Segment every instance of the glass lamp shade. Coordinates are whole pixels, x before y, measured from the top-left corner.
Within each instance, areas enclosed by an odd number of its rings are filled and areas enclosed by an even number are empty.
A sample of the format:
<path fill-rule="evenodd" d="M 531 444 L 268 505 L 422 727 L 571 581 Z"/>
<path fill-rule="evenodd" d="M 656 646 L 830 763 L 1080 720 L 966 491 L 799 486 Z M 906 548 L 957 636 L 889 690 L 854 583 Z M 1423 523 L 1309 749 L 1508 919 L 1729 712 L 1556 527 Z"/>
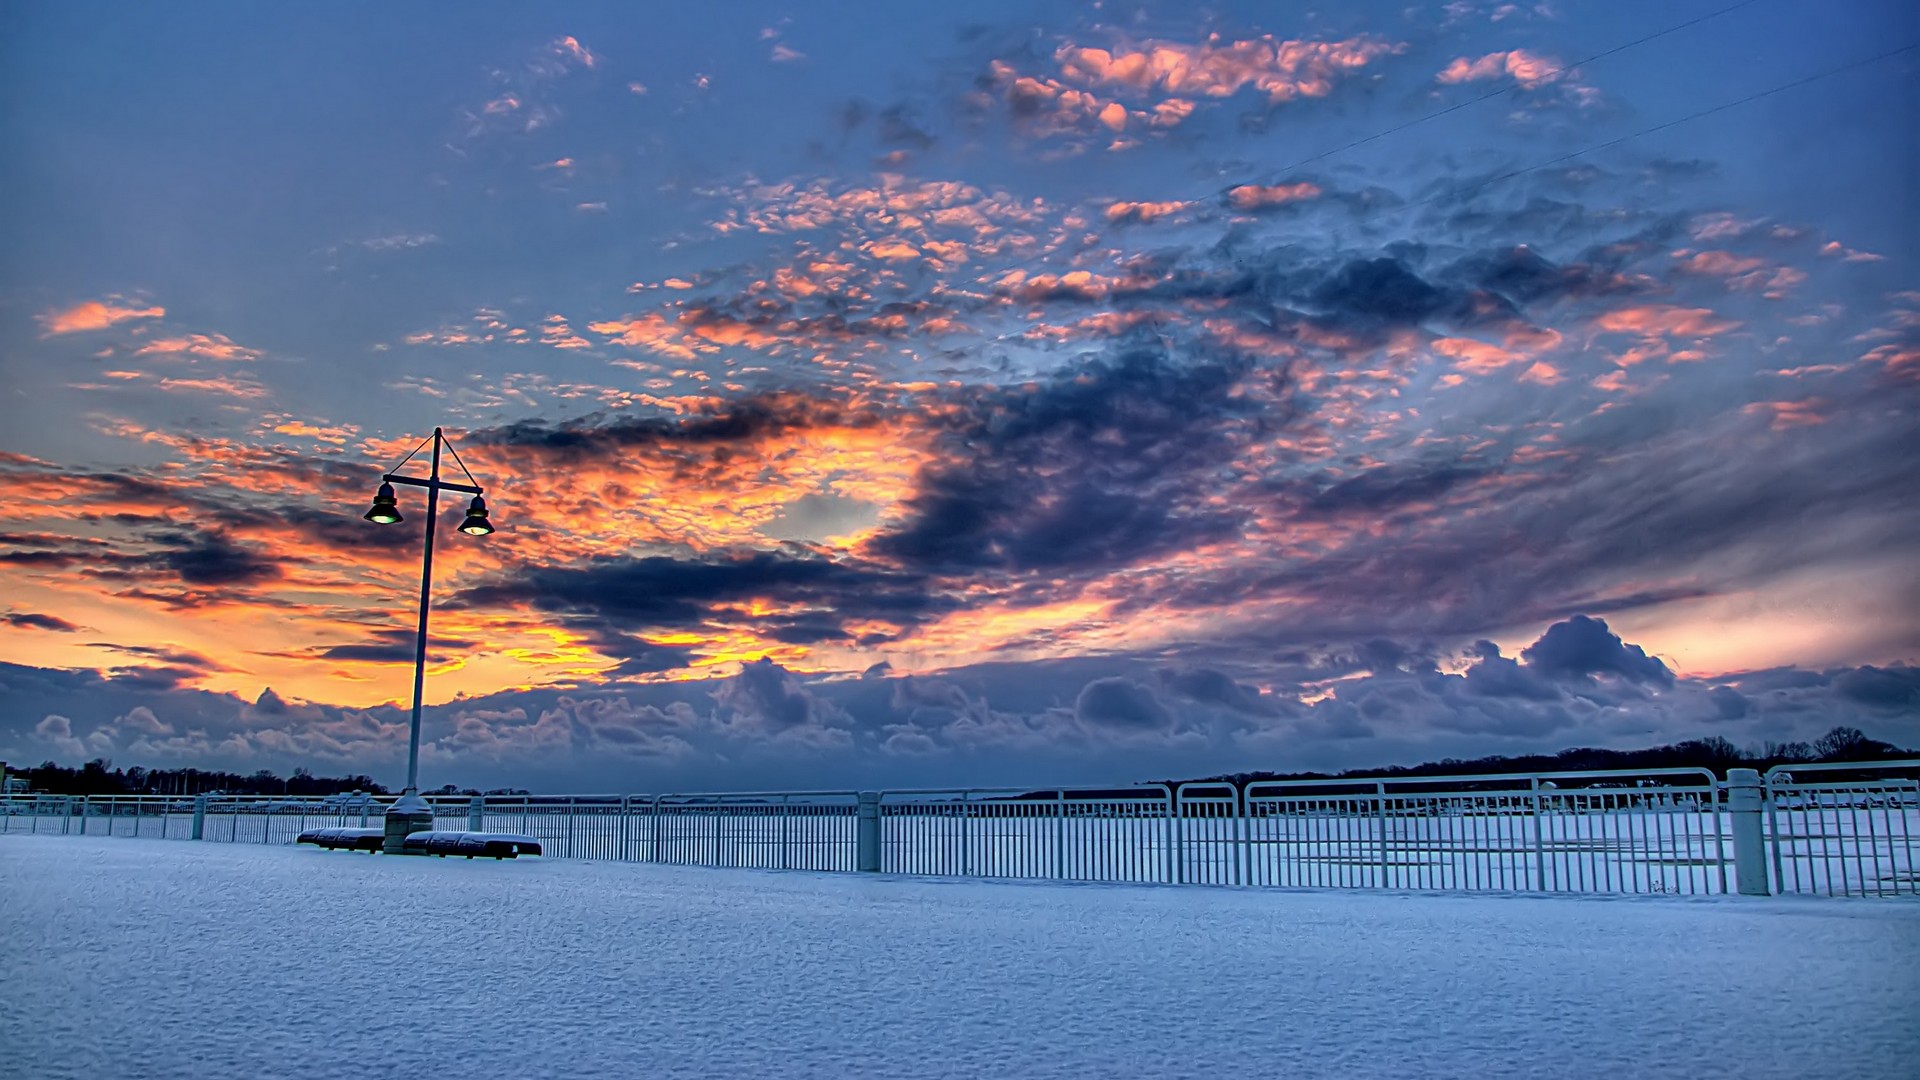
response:
<path fill-rule="evenodd" d="M 494 528 L 488 519 L 488 512 L 483 498 L 475 495 L 458 530 L 469 535 L 480 536 L 492 533 Z"/>
<path fill-rule="evenodd" d="M 393 486 L 389 483 L 382 483 L 374 498 L 372 508 L 363 516 L 367 520 L 382 524 L 400 523 L 404 519 L 397 508 L 397 501 Z"/>

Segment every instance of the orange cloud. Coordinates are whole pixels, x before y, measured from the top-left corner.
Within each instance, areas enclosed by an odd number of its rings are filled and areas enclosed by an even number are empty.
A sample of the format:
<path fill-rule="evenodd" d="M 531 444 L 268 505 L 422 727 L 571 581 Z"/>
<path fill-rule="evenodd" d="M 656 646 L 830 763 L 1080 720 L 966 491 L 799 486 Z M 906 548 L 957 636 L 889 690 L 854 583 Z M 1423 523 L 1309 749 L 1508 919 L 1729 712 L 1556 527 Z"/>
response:
<path fill-rule="evenodd" d="M 594 67 L 598 61 L 596 56 L 571 35 L 565 35 L 553 41 L 553 52 L 563 58 L 570 58 L 588 68 Z"/>
<path fill-rule="evenodd" d="M 267 390 L 258 383 L 219 377 L 200 379 L 160 379 L 156 385 L 163 391 L 201 393 L 245 399 L 259 399 L 267 397 Z"/>
<path fill-rule="evenodd" d="M 552 315 L 547 318 L 541 329 L 541 342 L 554 348 L 569 349 L 583 349 L 592 347 L 592 342 L 574 333 L 564 316 Z"/>
<path fill-rule="evenodd" d="M 158 339 L 147 343 L 135 351 L 136 355 L 159 356 L 178 356 L 234 362 L 258 360 L 262 355 L 261 351 L 240 346 L 221 334 L 190 334 L 178 338 Z"/>
<path fill-rule="evenodd" d="M 158 305 L 143 308 L 98 301 L 87 301 L 64 310 L 45 313 L 38 318 L 44 329 L 44 336 L 50 336 L 102 329 L 127 321 L 165 317 L 166 310 Z"/>
<path fill-rule="evenodd" d="M 1192 45 L 1163 41 L 1145 41 L 1134 47 L 1115 50 L 1064 45 L 1054 53 L 1064 78 L 1085 84 L 1124 87 L 1136 91 L 1185 96 L 1227 97 L 1248 86 L 1266 94 L 1272 102 L 1327 95 L 1333 80 L 1397 49 L 1395 45 L 1361 36 L 1337 42 L 1284 40 L 1265 35 L 1249 40 L 1221 42 L 1217 37 Z"/>
<path fill-rule="evenodd" d="M 1434 351 L 1457 361 L 1455 366 L 1458 370 L 1472 374 L 1487 374 L 1507 366 L 1523 362 L 1527 359 L 1525 355 L 1507 350 L 1491 344 L 1472 339 L 1448 337 L 1435 340 L 1431 346 Z"/>
<path fill-rule="evenodd" d="M 1743 414 L 1766 416 L 1770 419 L 1770 429 L 1777 432 L 1797 427 L 1816 426 L 1825 423 L 1829 418 L 1826 410 L 1831 406 L 1828 401 L 1818 398 L 1810 398 L 1799 401 L 1756 402 L 1746 405 L 1742 410 Z"/>
<path fill-rule="evenodd" d="M 1685 308 L 1668 305 L 1646 305 L 1626 308 L 1604 314 L 1595 321 L 1601 329 L 1614 332 L 1635 333 L 1647 336 L 1666 335 L 1689 338 L 1711 337 L 1739 328 L 1741 322 L 1719 318 L 1712 310 L 1701 308 Z"/>
<path fill-rule="evenodd" d="M 1107 207 L 1106 216 L 1111 223 L 1126 220 L 1146 223 L 1175 213 L 1186 208 L 1190 204 L 1175 201 L 1165 202 L 1139 202 L 1117 201 Z"/>
<path fill-rule="evenodd" d="M 1266 186 L 1254 185 L 1236 186 L 1228 191 L 1227 196 L 1230 205 L 1235 209 L 1243 211 L 1286 204 L 1291 202 L 1318 197 L 1323 192 L 1317 185 L 1307 182 Z"/>
<path fill-rule="evenodd" d="M 1437 81 L 1443 84 L 1454 84 L 1498 78 L 1503 75 L 1510 75 L 1523 87 L 1530 89 L 1556 80 L 1565 74 L 1558 60 L 1516 49 L 1510 51 L 1489 53 L 1475 60 L 1456 58 L 1436 76 Z"/>

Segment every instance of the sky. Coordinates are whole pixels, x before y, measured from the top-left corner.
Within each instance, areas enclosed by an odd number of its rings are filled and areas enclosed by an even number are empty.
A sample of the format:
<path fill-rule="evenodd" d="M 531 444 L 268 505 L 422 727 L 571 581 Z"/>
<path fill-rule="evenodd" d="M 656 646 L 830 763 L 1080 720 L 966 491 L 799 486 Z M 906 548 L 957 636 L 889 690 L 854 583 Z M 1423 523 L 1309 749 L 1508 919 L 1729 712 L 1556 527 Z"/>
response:
<path fill-rule="evenodd" d="M 1838 723 L 1908 746 L 1920 741 L 1920 226 L 1919 14 L 1899 3 L 1154 5 L 1024 2 L 958 5 L 411 5 L 397 9 L 7 5 L 0 24 L 0 759 L 404 775 L 425 499 L 402 487 L 399 526 L 361 520 L 378 480 L 441 426 L 492 508 L 493 536 L 457 535 L 462 498 L 441 503 L 421 782 L 603 791 L 1094 782 L 1225 770 L 1334 768 L 1723 735 L 1742 745 L 1813 738 Z"/>

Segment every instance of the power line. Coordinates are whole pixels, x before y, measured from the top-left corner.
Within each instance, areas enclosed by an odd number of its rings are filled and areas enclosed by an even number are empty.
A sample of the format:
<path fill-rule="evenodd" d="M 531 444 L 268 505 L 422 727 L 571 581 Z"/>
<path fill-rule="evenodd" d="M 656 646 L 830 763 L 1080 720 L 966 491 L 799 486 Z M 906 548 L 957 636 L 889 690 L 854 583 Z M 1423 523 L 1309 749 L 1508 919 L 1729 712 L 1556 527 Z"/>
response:
<path fill-rule="evenodd" d="M 1304 166 L 1343 153 L 1429 121 L 1495 98 L 1509 95 L 1527 87 L 1523 83 L 1494 90 L 1379 131 L 1346 144 L 1303 159 L 1268 175 L 1272 177 L 1283 177 Z M 1530 82 L 1537 84 L 1551 77 L 1571 72 L 1594 62 L 1752 5 L 1760 0 L 1741 0 L 1735 3 L 1602 51 L 1565 66 L 1549 69 L 1531 77 Z M 1223 195 L 1240 183 L 1218 189 L 1215 193 Z"/>
<path fill-rule="evenodd" d="M 1881 53 L 1862 58 L 1624 135 L 1541 162 L 1494 176 L 1470 185 L 1450 189 L 1426 198 L 1385 208 L 1356 219 L 1355 225 L 1381 215 L 1415 208 L 1445 199 L 1471 194 L 1494 184 L 1552 167 L 1585 155 L 1803 86 L 1905 53 L 1920 49 L 1920 43 L 1910 43 Z"/>

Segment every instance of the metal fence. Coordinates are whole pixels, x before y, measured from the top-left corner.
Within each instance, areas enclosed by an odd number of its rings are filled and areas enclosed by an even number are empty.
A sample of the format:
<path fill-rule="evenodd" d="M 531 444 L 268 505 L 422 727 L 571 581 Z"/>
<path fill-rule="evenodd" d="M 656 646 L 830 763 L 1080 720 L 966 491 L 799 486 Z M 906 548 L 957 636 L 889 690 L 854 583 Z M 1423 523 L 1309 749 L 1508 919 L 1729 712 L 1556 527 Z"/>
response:
<path fill-rule="evenodd" d="M 1880 896 L 1920 894 L 1920 864 L 1915 861 L 1916 837 L 1920 837 L 1920 762 L 1895 762 L 1872 765 L 1838 764 L 1778 766 L 1765 774 L 1767 826 L 1774 892 Z"/>
<path fill-rule="evenodd" d="M 1766 775 L 1735 769 L 1726 783 L 1702 769 L 1116 786 L 1112 788 L 989 789 L 547 796 L 430 797 L 435 829 L 514 833 L 536 838 L 550 857 L 710 866 L 1108 882 L 1465 891 L 1716 894 L 1733 890 L 1735 869 L 1750 859 L 1766 867 L 1738 877 L 1741 890 L 1834 895 L 1912 895 L 1920 891 L 1913 842 L 1920 833 L 1920 761 L 1782 768 Z M 0 831 L 73 833 L 259 844 L 290 843 L 308 827 L 380 824 L 386 801 L 363 796 L 313 800 L 218 796 L 195 798 L 23 796 L 0 798 Z"/>

